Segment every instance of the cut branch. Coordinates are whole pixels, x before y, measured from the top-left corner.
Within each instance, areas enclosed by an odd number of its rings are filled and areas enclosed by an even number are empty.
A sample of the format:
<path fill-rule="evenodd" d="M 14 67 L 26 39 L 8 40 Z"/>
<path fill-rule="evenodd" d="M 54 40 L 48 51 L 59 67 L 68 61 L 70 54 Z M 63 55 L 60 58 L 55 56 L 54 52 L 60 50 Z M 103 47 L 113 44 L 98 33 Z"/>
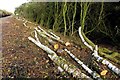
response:
<path fill-rule="evenodd" d="M 99 56 L 98 53 L 98 47 L 96 45 L 93 55 L 97 60 L 97 61 L 102 63 L 106 65 L 108 65 L 106 66 L 120 76 L 120 69 L 115 66 L 111 63 L 105 59 Z"/>
<path fill-rule="evenodd" d="M 50 31 L 47 32 L 49 33 L 57 39 L 60 40 L 60 37 L 59 37 L 52 32 Z"/>
<path fill-rule="evenodd" d="M 82 33 L 81 27 L 79 27 L 79 35 L 81 39 L 84 44 L 85 45 L 93 51 L 93 53 L 92 55 L 96 58 L 98 62 L 102 62 L 104 64 L 110 69 L 118 75 L 120 76 L 120 69 L 115 66 L 105 59 L 99 56 L 98 53 L 98 48 L 99 47 L 95 46 L 95 49 L 89 44 L 84 40 Z M 95 50 L 93 50 L 93 49 L 94 49 Z"/>
<path fill-rule="evenodd" d="M 70 52 L 69 50 L 65 49 L 64 49 L 73 59 L 85 69 L 93 78 L 98 80 L 102 80 L 102 79 L 99 74 L 94 71 L 93 71 L 89 68 L 81 61 Z"/>
<path fill-rule="evenodd" d="M 48 53 L 49 58 L 53 61 L 59 66 L 70 74 L 74 75 L 73 76 L 73 77 L 80 78 L 90 78 L 91 80 L 91 78 L 80 71 L 80 69 L 75 66 L 64 59 L 64 58 L 57 56 L 57 54 L 52 50 L 46 46 L 42 44 L 41 43 L 38 39 L 36 31 L 35 30 L 35 35 L 36 41 L 34 38 L 30 37 L 27 38 L 34 43 L 39 47 Z"/>
<path fill-rule="evenodd" d="M 55 37 L 49 34 L 39 26 L 38 27 L 43 33 L 44 31 L 44 34 L 56 41 L 61 42 L 59 43 L 64 44 L 64 42 L 58 38 Z"/>
<path fill-rule="evenodd" d="M 93 71 L 86 66 L 85 64 L 72 54 L 69 50 L 65 49 L 64 49 L 75 61 L 83 67 L 83 69 L 85 69 L 94 79 L 103 80 L 99 77 L 101 76 L 98 74 L 94 71 Z M 47 41 L 51 44 L 56 43 L 48 38 L 50 37 L 44 36 L 46 35 L 42 33 L 41 35 L 41 33 L 37 28 L 36 30 L 40 36 L 41 36 L 47 40 L 49 40 Z"/>

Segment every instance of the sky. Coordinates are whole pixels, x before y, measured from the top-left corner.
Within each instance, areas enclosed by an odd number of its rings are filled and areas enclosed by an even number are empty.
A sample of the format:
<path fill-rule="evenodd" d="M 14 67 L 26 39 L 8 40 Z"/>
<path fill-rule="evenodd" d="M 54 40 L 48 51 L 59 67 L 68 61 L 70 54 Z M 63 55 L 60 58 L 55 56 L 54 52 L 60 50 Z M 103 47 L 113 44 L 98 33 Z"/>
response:
<path fill-rule="evenodd" d="M 29 0 L 0 0 L 0 9 L 8 11 L 14 13 L 15 8 L 28 1 Z"/>

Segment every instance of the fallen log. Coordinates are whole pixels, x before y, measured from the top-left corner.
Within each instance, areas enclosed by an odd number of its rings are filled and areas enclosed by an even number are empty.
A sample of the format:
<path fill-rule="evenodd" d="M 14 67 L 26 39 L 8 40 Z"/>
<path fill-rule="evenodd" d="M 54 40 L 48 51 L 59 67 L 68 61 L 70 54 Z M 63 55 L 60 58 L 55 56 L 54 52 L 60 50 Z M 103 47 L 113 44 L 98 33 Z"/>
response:
<path fill-rule="evenodd" d="M 58 39 L 59 41 L 60 39 L 60 37 L 59 37 L 49 30 L 48 33 L 50 33 L 50 35 L 51 35 Z"/>
<path fill-rule="evenodd" d="M 116 63 L 120 64 L 120 60 L 115 57 L 119 57 L 120 58 L 120 54 L 118 52 L 115 52 L 107 49 L 107 48 L 101 48 L 100 46 L 98 50 L 99 51 L 99 53 L 101 56 L 104 56 L 104 58 L 106 58 Z M 81 33 L 79 33 L 79 35 L 81 38 L 82 41 L 83 41 L 83 43 L 93 51 L 93 49 L 92 48 L 95 48 L 95 44 L 86 37 L 82 30 Z M 84 40 L 83 39 L 84 38 Z M 112 54 L 110 55 L 110 54 Z M 81 35 L 80 34 L 81 34 Z M 87 42 L 87 43 L 86 43 Z M 89 45 L 90 45 L 90 46 Z M 107 51 L 106 51 L 107 50 Z"/>
<path fill-rule="evenodd" d="M 93 47 L 88 44 L 84 39 L 82 35 L 82 34 L 79 33 L 81 38 L 85 45 L 89 47 L 92 51 L 93 49 Z M 116 67 L 116 70 L 113 70 L 112 68 L 112 71 L 116 73 L 116 71 L 117 69 L 118 71 L 120 70 Z M 109 69 L 111 69 L 111 67 L 109 66 L 107 65 L 109 64 L 104 63 L 105 64 L 106 64 Z M 96 56 L 94 54 L 93 56 L 96 58 Z M 119 72 L 117 72 L 117 73 L 119 76 Z M 113 67 L 114 68 L 114 65 L 112 65 Z M 50 33 L 49 36 L 51 36 Z M 109 63 L 111 65 L 110 61 Z M 47 31 L 46 33 L 48 34 Z M 97 61 L 99 62 L 98 59 Z M 56 41 L 57 41 L 57 40 L 56 39 Z M 101 57 L 100 56 L 100 58 L 101 58 Z M 106 60 L 106 59 L 105 58 L 105 60 Z"/>
<path fill-rule="evenodd" d="M 64 58 L 57 56 L 57 54 L 52 50 L 46 46 L 42 44 L 41 43 L 38 38 L 37 33 L 35 30 L 35 39 L 31 37 L 29 37 L 27 38 L 39 47 L 48 53 L 49 58 L 64 70 L 70 74 L 74 75 L 73 76 L 73 77 L 80 78 L 87 78 L 91 79 L 91 78 L 80 71 L 80 69 L 75 66 L 64 59 Z"/>
<path fill-rule="evenodd" d="M 35 29 L 41 37 L 46 38 L 44 39 L 48 40 L 49 43 L 53 45 L 55 44 L 55 42 L 46 36 L 45 31 L 43 33 L 43 29 L 42 31 L 40 30 L 37 29 L 39 28 L 35 28 Z M 47 31 L 46 33 L 48 34 Z M 50 34 L 49 36 L 51 36 Z"/>
<path fill-rule="evenodd" d="M 104 64 L 110 69 L 114 72 L 119 76 L 120 76 L 120 69 L 115 66 L 111 63 L 102 57 L 98 55 L 98 47 L 96 45 L 94 49 L 93 47 L 94 46 L 92 46 L 85 41 L 83 36 L 82 33 L 81 27 L 79 27 L 79 35 L 81 39 L 84 44 L 85 45 L 93 51 L 93 54 L 92 54 L 96 59 L 97 61 L 103 63 Z"/>
<path fill-rule="evenodd" d="M 66 48 L 64 49 L 75 61 L 83 67 L 83 69 L 85 69 L 93 78 L 99 80 L 103 80 L 99 77 L 101 76 L 98 74 L 94 71 L 93 71 L 90 69 L 81 61 L 76 57 L 68 50 Z M 47 40 L 49 40 L 47 41 L 51 44 L 53 44 L 56 43 L 48 38 L 50 37 L 48 37 L 36 28 L 35 29 L 38 33 L 38 34 Z"/>
<path fill-rule="evenodd" d="M 89 68 L 81 61 L 70 52 L 69 50 L 65 49 L 64 49 L 76 62 L 82 66 L 82 68 L 86 70 L 93 78 L 98 80 L 102 80 L 102 79 L 99 74 L 94 71 L 93 71 Z"/>
<path fill-rule="evenodd" d="M 60 38 L 57 38 L 49 34 L 39 26 L 38 27 L 43 33 L 44 31 L 44 34 L 56 41 L 57 41 L 64 45 L 64 41 L 60 40 Z"/>
<path fill-rule="evenodd" d="M 107 67 L 117 74 L 118 74 L 119 77 L 120 75 L 120 69 L 115 66 L 111 63 L 105 59 L 99 56 L 98 53 L 98 47 L 96 46 L 93 54 L 92 54 L 97 60 L 97 61 L 102 63 L 103 64 L 107 65 Z"/>
<path fill-rule="evenodd" d="M 42 30 L 43 34 L 44 34 L 52 39 L 62 44 L 62 45 L 68 46 L 66 45 L 66 42 L 63 41 L 63 40 L 60 40 L 60 37 L 56 35 L 50 31 L 48 31 L 48 33 L 39 26 L 38 26 L 38 29 L 36 28 L 38 32 L 41 33 Z M 78 49 L 78 46 L 75 45 L 74 47 Z M 38 29 L 40 29 L 39 31 Z M 51 33 L 50 35 L 49 33 Z M 52 34 L 52 35 L 51 35 Z M 53 35 L 54 35 L 54 36 Z"/>

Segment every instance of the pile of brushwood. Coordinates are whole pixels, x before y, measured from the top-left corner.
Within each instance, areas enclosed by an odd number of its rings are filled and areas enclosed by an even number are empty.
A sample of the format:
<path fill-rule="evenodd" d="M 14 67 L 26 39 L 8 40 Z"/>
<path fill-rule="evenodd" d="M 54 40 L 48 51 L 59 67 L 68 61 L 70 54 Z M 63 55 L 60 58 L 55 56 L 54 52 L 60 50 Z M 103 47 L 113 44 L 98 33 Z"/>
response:
<path fill-rule="evenodd" d="M 120 69 L 115 65 L 117 64 L 112 62 L 116 60 L 109 58 L 111 57 L 107 57 L 110 59 L 108 60 L 107 58 L 99 56 L 102 54 L 104 54 L 107 56 L 111 56 L 112 55 L 105 54 L 105 53 L 103 49 L 104 49 L 106 48 L 101 48 L 96 45 L 89 40 L 84 34 L 82 30 L 82 27 L 79 27 L 79 34 L 80 38 L 84 45 L 88 47 L 91 51 L 92 52 L 91 54 L 94 60 L 94 63 L 91 64 L 94 64 L 90 66 L 94 66 L 95 69 L 91 69 L 91 67 L 89 67 L 82 61 L 73 54 L 71 50 L 69 50 L 68 46 L 71 46 L 74 48 L 78 48 L 79 46 L 76 47 L 75 44 L 73 47 L 72 44 L 73 43 L 63 41 L 60 37 L 55 34 L 51 31 L 47 31 L 43 29 L 39 26 L 34 29 L 34 33 L 31 34 L 32 37 L 28 37 L 28 39 L 40 48 L 44 50 L 47 54 L 50 59 L 58 66 L 58 70 L 62 73 L 65 74 L 69 74 L 73 76 L 73 77 L 77 79 L 82 78 L 92 79 L 101 80 L 105 78 L 105 76 L 108 72 L 109 71 L 112 73 L 114 73 L 115 78 L 119 78 L 120 76 Z M 65 52 L 78 64 L 89 74 L 86 74 L 79 68 L 75 65 L 73 64 L 64 57 L 65 56 L 58 55 L 59 53 L 62 54 Z M 105 66 L 108 70 L 102 70 L 102 66 L 97 64 L 98 63 L 104 64 L 102 65 Z M 47 41 L 49 45 L 45 45 L 45 42 L 44 43 L 42 39 L 44 39 L 44 41 Z M 118 55 L 120 53 L 114 52 L 114 54 Z M 60 49 L 60 45 L 65 46 L 61 48 Z M 107 49 L 108 53 L 111 51 Z M 51 47 L 52 46 L 54 47 Z M 118 62 L 119 64 L 119 61 Z M 95 64 L 97 65 L 94 65 Z"/>
<path fill-rule="evenodd" d="M 119 24 L 119 13 L 120 9 L 118 3 L 106 3 L 102 2 L 101 4 L 97 3 L 84 3 L 80 2 L 76 3 L 66 3 L 68 2 L 61 3 L 57 2 L 53 3 L 36 3 L 30 2 L 22 5 L 15 10 L 15 14 L 18 14 L 18 16 L 24 17 L 24 18 L 37 23 L 41 25 L 34 29 L 34 33 L 31 33 L 32 37 L 28 37 L 28 39 L 46 52 L 51 60 L 58 65 L 58 68 L 61 72 L 62 73 L 66 74 L 67 73 L 71 75 L 76 78 L 83 78 L 98 79 L 100 80 L 106 78 L 106 74 L 108 73 L 115 74 L 108 77 L 116 76 L 113 78 L 118 78 L 120 75 L 120 70 L 118 65 L 120 65 L 120 54 L 117 52 L 112 51 L 106 48 L 99 47 L 99 46 L 93 43 L 93 42 L 97 41 L 100 43 L 102 43 L 97 40 L 100 40 L 103 42 L 106 41 L 106 36 L 109 41 L 112 40 L 115 44 L 119 45 L 119 31 L 120 33 Z M 68 46 L 71 46 L 71 48 L 75 49 L 76 45 L 72 46 L 72 42 L 67 42 L 63 40 L 58 36 L 52 32 L 51 31 L 47 31 L 41 28 L 40 26 L 44 27 L 43 26 L 53 30 L 53 31 L 62 33 L 65 37 L 66 35 L 70 37 L 71 37 L 75 35 L 76 37 L 80 36 L 81 41 L 91 52 L 92 59 L 93 61 L 91 65 L 89 66 L 85 64 L 85 62 L 78 58 L 79 57 L 73 54 L 76 54 L 72 52 L 72 49 L 69 49 Z M 74 64 L 69 61 L 65 56 L 61 56 L 62 52 L 64 54 L 65 52 L 76 62 L 81 66 L 84 71 L 79 68 Z M 27 21 L 24 21 L 26 22 L 22 24 L 27 27 L 27 24 L 26 26 Z M 112 13 L 111 9 L 112 7 L 113 11 Z M 81 50 L 77 49 L 76 50 L 80 51 Z M 87 72 L 85 74 L 84 70 L 85 71 Z M 78 34 L 77 32 L 79 32 L 79 36 Z M 114 14 L 114 19 L 113 17 Z M 114 23 L 113 25 L 111 24 Z"/>

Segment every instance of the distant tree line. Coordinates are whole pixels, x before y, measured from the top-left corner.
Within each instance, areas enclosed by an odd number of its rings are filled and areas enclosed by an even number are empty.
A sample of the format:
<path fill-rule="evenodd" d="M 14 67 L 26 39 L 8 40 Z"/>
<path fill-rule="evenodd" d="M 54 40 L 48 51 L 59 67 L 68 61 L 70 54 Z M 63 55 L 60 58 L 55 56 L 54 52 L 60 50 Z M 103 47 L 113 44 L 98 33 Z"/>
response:
<path fill-rule="evenodd" d="M 9 12 L 4 10 L 0 10 L 0 18 L 3 17 L 4 17 L 12 15 L 13 14 Z"/>
<path fill-rule="evenodd" d="M 100 42 L 102 41 L 111 42 L 109 43 L 120 45 L 120 7 L 119 3 L 103 3 L 105 2 L 97 3 L 88 3 L 72 2 L 41 2 L 43 3 L 37 2 L 28 2 L 30 3 L 25 3 L 20 6 L 21 7 L 16 8 L 15 13 L 29 20 L 37 23 L 44 27 L 51 29 L 52 29 L 55 31 L 60 32 L 65 36 L 78 36 L 78 29 L 80 25 L 84 26 L 84 31 L 88 38 L 94 41 Z M 87 16 L 85 17 L 80 17 L 84 14 L 85 15 Z M 80 13 L 84 13 L 82 14 Z"/>

